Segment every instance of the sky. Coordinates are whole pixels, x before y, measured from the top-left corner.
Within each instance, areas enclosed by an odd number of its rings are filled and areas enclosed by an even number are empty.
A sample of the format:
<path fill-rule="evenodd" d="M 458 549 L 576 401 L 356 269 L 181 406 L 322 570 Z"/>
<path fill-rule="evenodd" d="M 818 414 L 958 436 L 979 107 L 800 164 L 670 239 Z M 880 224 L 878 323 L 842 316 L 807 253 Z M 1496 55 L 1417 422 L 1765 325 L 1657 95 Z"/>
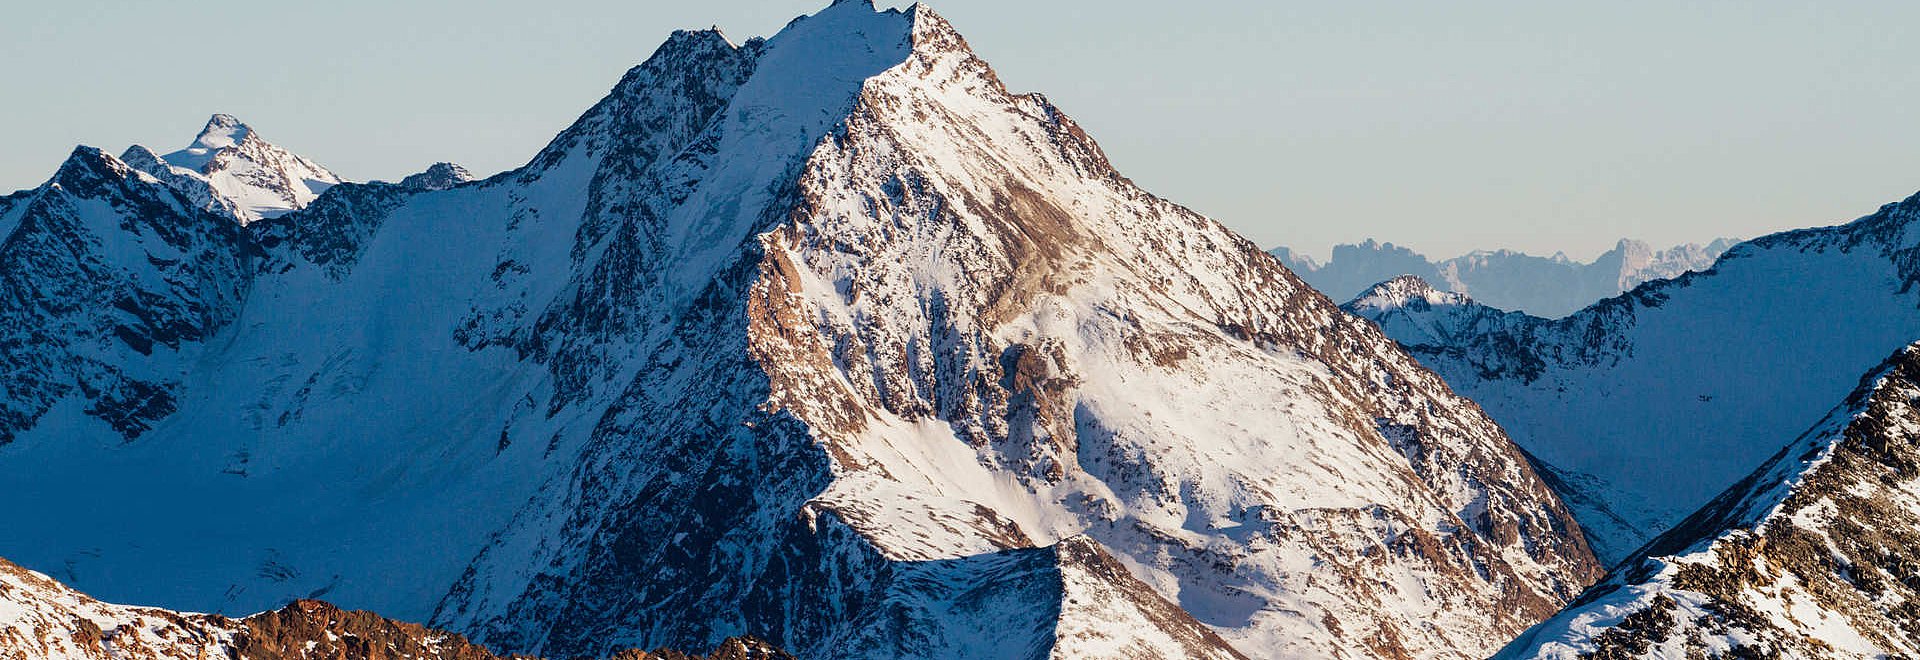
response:
<path fill-rule="evenodd" d="M 1289 245 L 1323 257 L 1333 244 L 1372 238 L 1407 245 L 1436 258 L 1496 247 L 1590 259 L 1625 236 L 1665 245 L 1844 222 L 1920 190 L 1920 76 L 1911 71 L 1920 58 L 1920 2 L 1522 2 L 1378 0 L 1356 2 L 935 0 L 933 4 L 1016 91 L 1042 91 L 1100 141 L 1121 171 L 1151 191 L 1205 213 L 1266 246 Z M 4 2 L 0 38 L 0 189 L 29 188 L 42 182 L 77 143 L 118 151 L 137 142 L 164 152 L 185 146 L 212 112 L 235 113 L 267 138 L 355 180 L 394 179 L 446 159 L 486 175 L 521 165 L 677 28 L 720 27 L 737 40 L 775 33 L 788 19 L 823 8 L 828 0 L 472 0 L 461 2 L 198 0 Z"/>

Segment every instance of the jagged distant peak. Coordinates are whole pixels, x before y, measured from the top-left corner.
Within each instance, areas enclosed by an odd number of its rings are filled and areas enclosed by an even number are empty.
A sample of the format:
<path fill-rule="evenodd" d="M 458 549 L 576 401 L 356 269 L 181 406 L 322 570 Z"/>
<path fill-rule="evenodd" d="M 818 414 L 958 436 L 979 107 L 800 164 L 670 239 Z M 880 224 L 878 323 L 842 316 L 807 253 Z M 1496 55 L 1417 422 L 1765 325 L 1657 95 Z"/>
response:
<path fill-rule="evenodd" d="M 129 165 L 144 172 L 150 172 L 155 169 L 164 168 L 165 162 L 160 155 L 145 146 L 136 144 L 129 147 L 121 154 L 120 159 Z"/>
<path fill-rule="evenodd" d="M 439 162 L 429 166 L 426 170 L 406 177 L 398 185 L 413 190 L 443 190 L 477 179 L 465 168 L 452 162 Z"/>
<path fill-rule="evenodd" d="M 1382 282 L 1369 289 L 1368 295 L 1430 296 L 1440 293 L 1431 283 L 1420 277 L 1413 275 L 1402 275 Z"/>
<path fill-rule="evenodd" d="M 1506 248 L 1475 250 L 1455 257 L 1435 260 L 1407 247 L 1371 239 L 1355 244 L 1335 245 L 1330 261 L 1322 264 L 1291 250 L 1279 247 L 1270 251 L 1306 280 L 1336 300 L 1358 296 L 1369 287 L 1399 272 L 1422 276 L 1441 290 L 1470 294 L 1489 306 L 1556 318 L 1631 289 L 1643 282 L 1677 276 L 1688 271 L 1704 270 L 1737 241 L 1720 238 L 1705 245 L 1685 244 L 1659 250 L 1642 241 L 1622 238 L 1614 247 L 1589 261 L 1574 260 L 1561 250 L 1544 257 Z"/>
<path fill-rule="evenodd" d="M 1403 275 L 1381 282 L 1342 306 L 1347 310 L 1365 317 L 1377 319 L 1381 313 L 1404 308 L 1426 309 L 1437 306 L 1480 306 L 1465 294 L 1441 290 L 1423 278 L 1413 275 Z"/>
<path fill-rule="evenodd" d="M 741 46 L 726 35 L 722 28 L 716 25 L 703 29 L 684 29 L 673 31 L 656 51 L 671 52 L 681 50 L 693 50 L 702 48 L 719 49 L 736 49 Z"/>

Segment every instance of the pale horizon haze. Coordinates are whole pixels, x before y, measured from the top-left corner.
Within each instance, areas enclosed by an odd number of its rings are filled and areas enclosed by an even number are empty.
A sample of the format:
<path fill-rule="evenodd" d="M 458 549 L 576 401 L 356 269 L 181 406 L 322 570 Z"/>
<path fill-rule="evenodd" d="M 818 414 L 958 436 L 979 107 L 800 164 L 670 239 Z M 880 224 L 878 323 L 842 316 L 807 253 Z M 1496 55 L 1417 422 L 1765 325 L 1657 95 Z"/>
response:
<path fill-rule="evenodd" d="M 1151 191 L 1216 218 L 1267 247 L 1287 245 L 1323 259 L 1332 245 L 1376 238 L 1440 257 L 1496 247 L 1589 259 L 1625 236 L 1661 246 L 1844 222 L 1920 190 L 1920 135 L 1910 116 L 1920 104 L 1920 81 L 1907 69 L 1919 61 L 1920 5 L 1889 2 L 1526 3 L 1522 2 L 1060 2 L 932 1 L 1015 91 L 1042 91 L 1089 130 L 1123 172 Z M 828 0 L 370 2 L 8 2 L 1 23 L 0 190 L 31 188 L 45 180 L 77 143 L 118 152 L 136 142 L 165 153 L 186 145 L 212 112 L 234 113 L 269 139 L 354 180 L 394 180 L 445 159 L 486 175 L 520 166 L 676 29 L 716 25 L 737 41 L 772 34 L 791 18 L 823 8 Z"/>

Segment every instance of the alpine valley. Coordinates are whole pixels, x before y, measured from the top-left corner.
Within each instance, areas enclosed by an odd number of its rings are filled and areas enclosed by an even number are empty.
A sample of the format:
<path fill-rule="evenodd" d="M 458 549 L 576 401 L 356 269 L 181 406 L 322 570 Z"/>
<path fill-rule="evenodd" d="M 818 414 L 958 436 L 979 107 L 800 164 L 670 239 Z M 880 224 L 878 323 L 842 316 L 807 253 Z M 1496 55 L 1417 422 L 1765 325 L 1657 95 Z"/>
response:
<path fill-rule="evenodd" d="M 1444 292 L 1415 276 L 1380 282 L 1343 307 L 1226 226 L 1136 187 L 1081 127 L 1041 95 L 1011 92 L 950 24 L 927 6 L 881 10 L 866 0 L 840 0 L 764 39 L 679 31 L 520 168 L 482 178 L 443 161 L 397 183 L 348 181 L 229 115 L 215 115 L 182 151 L 76 149 L 42 186 L 0 197 L 0 558 L 0 621 L 0 658 L 174 659 L 625 658 L 752 660 L 871 658 L 1523 658 L 1902 657 L 1920 653 L 1919 452 L 1920 322 L 1919 196 L 1851 224 L 1720 245 L 1657 252 L 1628 242 L 1574 279 L 1606 299 L 1554 321 L 1479 304 L 1466 280 Z"/>

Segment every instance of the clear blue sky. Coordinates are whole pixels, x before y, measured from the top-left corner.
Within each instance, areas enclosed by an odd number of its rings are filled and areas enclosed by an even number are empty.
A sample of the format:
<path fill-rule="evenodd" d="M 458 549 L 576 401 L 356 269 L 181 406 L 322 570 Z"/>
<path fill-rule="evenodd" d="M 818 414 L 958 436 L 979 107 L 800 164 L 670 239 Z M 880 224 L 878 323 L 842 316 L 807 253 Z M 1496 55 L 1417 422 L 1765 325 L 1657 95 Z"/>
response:
<path fill-rule="evenodd" d="M 1016 89 L 1043 91 L 1091 130 L 1124 172 L 1149 189 L 1214 216 L 1266 245 L 1291 244 L 1322 255 L 1331 244 L 1377 236 L 1443 257 L 1474 248 L 1506 247 L 1589 258 L 1623 235 L 1670 243 L 1844 221 L 1920 189 L 1919 3 L 1883 2 L 1432 2 L 1401 0 L 1354 2 L 948 0 L 934 3 Z M 236 113 L 267 137 L 357 180 L 398 177 L 436 160 L 454 160 L 486 174 L 520 165 L 676 28 L 718 25 L 737 38 L 770 34 L 793 16 L 818 10 L 827 0 L 335 2 L 73 0 L 7 3 L 0 15 L 0 189 L 36 186 L 76 142 L 117 150 L 137 142 L 165 151 L 184 145 L 210 112 Z"/>

